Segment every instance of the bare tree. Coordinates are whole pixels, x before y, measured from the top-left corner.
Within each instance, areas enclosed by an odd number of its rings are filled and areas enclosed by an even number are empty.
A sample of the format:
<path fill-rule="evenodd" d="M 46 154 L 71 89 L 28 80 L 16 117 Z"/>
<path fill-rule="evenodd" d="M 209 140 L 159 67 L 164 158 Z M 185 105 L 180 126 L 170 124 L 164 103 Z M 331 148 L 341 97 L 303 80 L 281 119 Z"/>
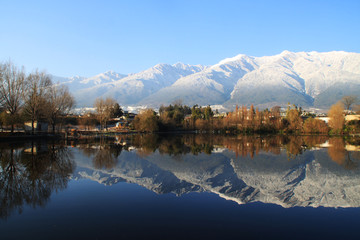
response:
<path fill-rule="evenodd" d="M 35 72 L 31 73 L 28 77 L 28 91 L 25 104 L 24 111 L 25 116 L 31 120 L 32 126 L 32 133 L 34 133 L 34 121 L 38 121 L 42 118 L 45 118 L 46 114 L 45 111 L 46 101 L 49 97 L 52 84 L 51 77 L 44 72 L 40 72 L 36 70 Z"/>
<path fill-rule="evenodd" d="M 68 114 L 70 110 L 71 110 L 75 103 L 74 97 L 73 97 L 69 91 L 67 86 L 61 85 L 55 85 L 51 87 L 49 97 L 47 103 L 47 114 L 49 121 L 52 126 L 52 129 L 54 133 L 55 131 L 55 127 L 58 123 L 59 120 L 61 116 Z"/>
<path fill-rule="evenodd" d="M 94 103 L 94 106 L 96 110 L 96 113 L 98 120 L 100 123 L 101 128 L 105 127 L 106 129 L 107 124 L 106 126 L 107 121 L 111 118 L 111 115 L 116 104 L 116 101 L 112 98 L 106 98 L 105 100 L 101 98 L 97 98 Z"/>
<path fill-rule="evenodd" d="M 358 101 L 357 97 L 355 96 L 344 96 L 341 101 L 343 103 L 346 110 L 350 110 L 351 106 Z"/>
<path fill-rule="evenodd" d="M 4 78 L 4 64 L 0 64 L 0 85 L 3 86 Z M 3 106 L 4 98 L 2 93 L 0 90 L 0 108 L 1 112 L 3 110 Z"/>
<path fill-rule="evenodd" d="M 7 111 L 10 116 L 11 126 L 11 131 L 14 132 L 14 126 L 19 116 L 19 113 L 24 103 L 24 96 L 26 92 L 27 83 L 27 79 L 25 73 L 24 68 L 18 69 L 10 60 L 6 63 L 1 65 L 0 70 L 1 68 L 0 81 L 1 85 L 0 86 L 0 97 L 1 101 L 0 102 L 3 108 Z"/>

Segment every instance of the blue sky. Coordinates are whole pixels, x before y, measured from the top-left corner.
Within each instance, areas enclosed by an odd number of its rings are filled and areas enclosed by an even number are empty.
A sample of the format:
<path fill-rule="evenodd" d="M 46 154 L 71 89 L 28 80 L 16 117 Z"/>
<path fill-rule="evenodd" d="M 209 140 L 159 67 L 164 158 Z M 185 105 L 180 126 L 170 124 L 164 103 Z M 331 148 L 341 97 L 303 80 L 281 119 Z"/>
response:
<path fill-rule="evenodd" d="M 317 51 L 321 52 L 339 50 L 360 53 L 360 1 L 340 0 L 290 0 L 286 1 L 268 0 L 259 1 L 221 0 L 217 1 L 203 0 L 172 0 L 156 1 L 149 0 L 139 1 L 135 0 L 113 1 L 108 0 L 90 1 L 63 0 L 57 1 L 34 1 L 0 0 L 0 61 L 11 60 L 18 65 L 24 65 L 28 72 L 36 68 L 58 76 L 68 76 L 78 75 L 88 77 L 110 70 L 125 74 L 139 72 L 159 63 L 182 63 L 212 65 L 223 59 L 240 54 L 255 56 L 276 55 L 284 50 L 295 51 Z"/>

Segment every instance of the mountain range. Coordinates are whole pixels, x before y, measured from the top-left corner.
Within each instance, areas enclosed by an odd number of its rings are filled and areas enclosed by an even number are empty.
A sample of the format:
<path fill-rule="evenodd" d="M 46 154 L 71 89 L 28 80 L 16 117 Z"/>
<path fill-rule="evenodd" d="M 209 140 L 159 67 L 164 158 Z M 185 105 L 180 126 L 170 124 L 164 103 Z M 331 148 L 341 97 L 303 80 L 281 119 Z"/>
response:
<path fill-rule="evenodd" d="M 78 76 L 67 78 L 53 76 L 53 81 L 67 85 L 75 97 L 78 107 L 92 106 L 96 97 L 112 97 L 118 101 L 121 106 L 138 106 L 157 107 L 170 104 L 178 100 L 187 105 L 222 105 L 232 109 L 236 104 L 247 105 L 253 104 L 258 107 L 264 108 L 276 105 L 285 106 L 289 103 L 305 107 L 312 107 L 327 108 L 346 95 L 354 95 L 360 97 L 360 54 L 340 51 L 328 52 L 293 52 L 285 51 L 280 54 L 272 56 L 254 57 L 241 54 L 231 58 L 225 59 L 212 66 L 190 65 L 181 63 L 173 64 L 158 64 L 153 67 L 138 73 L 126 75 L 110 71 L 88 78 Z"/>

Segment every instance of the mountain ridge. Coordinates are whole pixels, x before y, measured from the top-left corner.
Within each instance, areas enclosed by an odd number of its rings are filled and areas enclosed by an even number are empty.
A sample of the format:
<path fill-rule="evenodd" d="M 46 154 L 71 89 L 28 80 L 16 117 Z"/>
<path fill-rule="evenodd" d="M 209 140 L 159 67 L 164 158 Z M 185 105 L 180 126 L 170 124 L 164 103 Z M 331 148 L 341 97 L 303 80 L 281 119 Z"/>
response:
<path fill-rule="evenodd" d="M 224 59 L 211 66 L 191 65 L 182 63 L 168 64 L 158 64 L 141 72 L 127 75 L 110 71 L 88 78 L 75 77 L 71 78 L 59 78 L 63 84 L 68 85 L 75 97 L 79 106 L 92 106 L 94 100 L 98 97 L 113 97 L 122 105 L 134 106 L 139 105 L 153 107 L 170 104 L 177 100 L 181 100 L 184 104 L 191 105 L 197 104 L 202 105 L 223 105 L 231 108 L 238 104 L 268 107 L 275 105 L 285 105 L 289 102 L 303 106 L 329 107 L 343 96 L 349 94 L 360 96 L 360 71 L 360 54 L 342 51 L 322 52 L 291 52 L 286 50 L 279 54 L 271 56 L 256 57 L 240 54 L 233 57 Z M 326 91 L 331 92 L 330 97 L 323 95 Z M 341 85 L 341 92 L 337 90 L 336 85 Z"/>

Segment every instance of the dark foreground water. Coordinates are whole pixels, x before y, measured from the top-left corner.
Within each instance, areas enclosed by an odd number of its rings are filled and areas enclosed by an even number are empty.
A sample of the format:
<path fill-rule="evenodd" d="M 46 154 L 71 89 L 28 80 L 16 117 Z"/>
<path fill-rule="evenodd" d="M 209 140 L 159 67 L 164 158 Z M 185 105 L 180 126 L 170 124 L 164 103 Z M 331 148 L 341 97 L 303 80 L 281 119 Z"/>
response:
<path fill-rule="evenodd" d="M 190 135 L 179 136 L 135 135 L 112 138 L 62 142 L 0 143 L 0 239 L 198 239 L 360 239 L 360 151 L 359 140 L 321 137 L 284 137 L 280 136 L 260 137 L 225 137 Z"/>

